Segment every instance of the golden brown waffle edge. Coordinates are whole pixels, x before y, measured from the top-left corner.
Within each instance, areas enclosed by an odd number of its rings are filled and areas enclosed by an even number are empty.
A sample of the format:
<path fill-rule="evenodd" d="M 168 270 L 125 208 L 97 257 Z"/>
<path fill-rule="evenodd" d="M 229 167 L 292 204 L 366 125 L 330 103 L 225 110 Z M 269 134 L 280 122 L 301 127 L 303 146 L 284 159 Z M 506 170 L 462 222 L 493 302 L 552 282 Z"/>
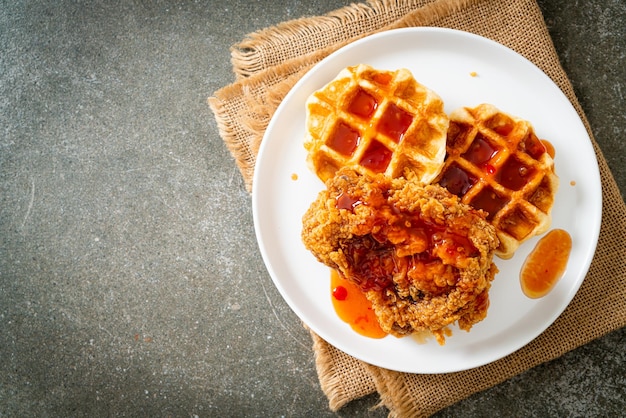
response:
<path fill-rule="evenodd" d="M 544 143 L 536 135 L 532 126 L 529 122 L 503 112 L 490 104 L 482 104 L 473 108 L 463 107 L 451 112 L 446 148 L 447 154 L 444 166 L 435 181 L 460 197 L 463 202 L 487 212 L 489 221 L 495 226 L 501 244 L 495 254 L 504 259 L 510 258 L 522 242 L 547 230 L 551 223 L 551 212 L 559 182 L 554 170 L 554 161 Z"/>
<path fill-rule="evenodd" d="M 401 69 L 394 71 L 379 70 L 364 64 L 343 69 L 334 80 L 312 94 L 306 102 L 306 135 L 304 145 L 308 152 L 307 163 L 323 182 L 329 180 L 340 167 L 350 167 L 362 174 L 375 174 L 382 173 L 390 177 L 410 176 L 425 184 L 430 183 L 439 174 L 445 155 L 445 142 L 449 119 L 443 108 L 443 102 L 437 94 L 416 81 L 409 70 Z"/>

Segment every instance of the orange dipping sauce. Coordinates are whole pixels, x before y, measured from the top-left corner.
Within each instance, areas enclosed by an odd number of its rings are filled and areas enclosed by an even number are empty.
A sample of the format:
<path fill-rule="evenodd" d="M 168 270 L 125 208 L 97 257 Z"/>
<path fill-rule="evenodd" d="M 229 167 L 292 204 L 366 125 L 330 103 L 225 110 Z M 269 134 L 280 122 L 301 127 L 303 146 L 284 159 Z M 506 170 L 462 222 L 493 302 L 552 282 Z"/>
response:
<path fill-rule="evenodd" d="M 381 328 L 370 303 L 360 289 L 354 284 L 345 278 L 335 270 L 331 270 L 331 298 L 333 306 L 339 318 L 351 326 L 352 329 L 361 335 L 372 338 L 384 338 L 387 334 Z"/>
<path fill-rule="evenodd" d="M 522 290 L 527 297 L 531 298 L 540 298 L 549 293 L 565 272 L 572 246 L 572 241 L 569 233 L 561 229 L 554 229 L 541 238 L 535 247 L 528 256 L 523 265 L 520 274 L 520 282 Z"/>

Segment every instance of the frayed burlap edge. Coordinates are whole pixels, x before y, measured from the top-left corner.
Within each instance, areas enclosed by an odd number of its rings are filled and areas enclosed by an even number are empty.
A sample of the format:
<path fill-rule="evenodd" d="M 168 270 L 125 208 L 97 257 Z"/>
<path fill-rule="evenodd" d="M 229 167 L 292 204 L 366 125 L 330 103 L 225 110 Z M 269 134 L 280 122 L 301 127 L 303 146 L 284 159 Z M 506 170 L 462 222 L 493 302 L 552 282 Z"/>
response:
<path fill-rule="evenodd" d="M 213 96 L 208 98 L 208 104 L 214 114 L 219 134 L 232 155 L 243 177 L 247 191 L 251 192 L 257 154 L 266 128 L 275 110 L 292 87 L 310 67 L 301 63 L 288 63 L 279 67 L 271 68 L 253 78 L 248 79 L 246 83 L 236 83 L 219 90 Z"/>
<path fill-rule="evenodd" d="M 425 0 L 370 0 L 364 3 L 353 4 L 322 16 L 303 18 L 281 23 L 275 26 L 250 34 L 241 42 L 231 47 L 231 61 L 237 78 L 245 78 L 292 59 L 314 59 L 322 52 L 328 52 L 362 37 L 381 31 L 399 27 L 425 25 L 441 16 L 461 11 L 471 3 L 476 3 L 481 0 L 449 1 Z M 423 15 L 427 19 L 419 19 Z M 307 45 L 303 49 L 300 45 Z"/>
<path fill-rule="evenodd" d="M 321 388 L 329 401 L 329 408 L 333 411 L 337 411 L 352 400 L 360 398 L 376 391 L 377 387 L 369 371 L 369 365 L 338 350 L 309 329 L 312 338 L 315 357 L 315 364 Z M 350 381 L 350 385 L 345 384 Z"/>
<path fill-rule="evenodd" d="M 309 55 L 314 56 L 319 52 L 360 36 L 371 33 L 397 20 L 411 11 L 436 0 L 370 0 L 364 3 L 352 4 L 321 16 L 307 17 L 291 20 L 250 34 L 241 42 L 231 47 L 231 61 L 237 78 L 245 78 L 271 67 L 279 65 L 288 60 L 297 59 L 307 59 Z M 306 44 L 305 48 L 299 47 Z"/>

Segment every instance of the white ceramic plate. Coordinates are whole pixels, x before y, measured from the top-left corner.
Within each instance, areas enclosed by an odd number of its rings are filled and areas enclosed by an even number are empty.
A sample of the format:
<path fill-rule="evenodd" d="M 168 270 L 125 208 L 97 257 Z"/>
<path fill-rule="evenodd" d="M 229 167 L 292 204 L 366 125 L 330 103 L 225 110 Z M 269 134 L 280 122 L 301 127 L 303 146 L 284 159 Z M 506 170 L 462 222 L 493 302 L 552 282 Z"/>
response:
<path fill-rule="evenodd" d="M 520 55 L 497 43 L 469 33 L 437 28 L 409 28 L 380 33 L 352 43 L 323 60 L 301 79 L 282 102 L 268 126 L 257 160 L 253 186 L 253 213 L 257 238 L 264 261 L 277 288 L 294 312 L 322 338 L 348 354 L 371 364 L 398 371 L 421 373 L 440 373 L 458 371 L 483 365 L 501 358 L 521 348 L 543 332 L 566 308 L 582 283 L 594 254 L 601 222 L 601 185 L 597 163 L 590 139 L 577 113 L 559 88 L 539 69 Z M 534 301 L 523 295 L 519 283 L 519 271 L 524 260 L 539 238 L 525 242 L 511 260 L 495 259 L 499 270 L 490 292 L 491 304 L 486 319 L 475 325 L 469 333 L 455 328 L 444 346 L 439 346 L 433 338 L 421 343 L 410 337 L 373 339 L 359 335 L 337 317 L 330 300 L 329 269 L 315 260 L 301 243 L 301 217 L 324 185 L 307 167 L 303 143 L 305 124 L 305 101 L 310 94 L 332 80 L 342 68 L 363 62 L 380 69 L 408 68 L 418 81 L 436 91 L 444 101 L 447 113 L 460 106 L 474 106 L 484 102 L 491 103 L 506 112 L 531 121 L 539 137 L 550 140 L 556 151 L 555 165 L 561 183 L 554 204 L 552 228 L 566 229 L 572 237 L 573 247 L 565 275 L 548 295 Z"/>

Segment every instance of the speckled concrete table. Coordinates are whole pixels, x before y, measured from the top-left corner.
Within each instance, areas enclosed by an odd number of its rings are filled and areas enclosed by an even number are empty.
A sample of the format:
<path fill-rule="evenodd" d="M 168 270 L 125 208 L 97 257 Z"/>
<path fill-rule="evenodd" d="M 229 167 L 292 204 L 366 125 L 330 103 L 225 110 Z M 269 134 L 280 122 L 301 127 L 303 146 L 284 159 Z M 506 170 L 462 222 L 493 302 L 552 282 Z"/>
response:
<path fill-rule="evenodd" d="M 319 387 L 308 334 L 274 288 L 255 243 L 250 200 L 231 156 L 221 141 L 205 98 L 232 80 L 228 47 L 250 32 L 288 19 L 327 12 L 350 1 L 257 1 L 237 0 L 202 2 L 48 2 L 4 2 L 0 14 L 0 416 L 333 416 Z M 540 4 L 560 56 L 623 195 L 626 191 L 626 155 L 624 97 L 626 90 L 626 5 L 621 0 L 599 0 L 575 3 L 541 0 Z M 625 349 L 626 331 L 622 329 L 440 412 L 438 416 L 613 416 L 626 411 Z M 386 416 L 385 409 L 369 410 L 377 401 L 372 395 L 341 409 L 339 416 Z"/>

